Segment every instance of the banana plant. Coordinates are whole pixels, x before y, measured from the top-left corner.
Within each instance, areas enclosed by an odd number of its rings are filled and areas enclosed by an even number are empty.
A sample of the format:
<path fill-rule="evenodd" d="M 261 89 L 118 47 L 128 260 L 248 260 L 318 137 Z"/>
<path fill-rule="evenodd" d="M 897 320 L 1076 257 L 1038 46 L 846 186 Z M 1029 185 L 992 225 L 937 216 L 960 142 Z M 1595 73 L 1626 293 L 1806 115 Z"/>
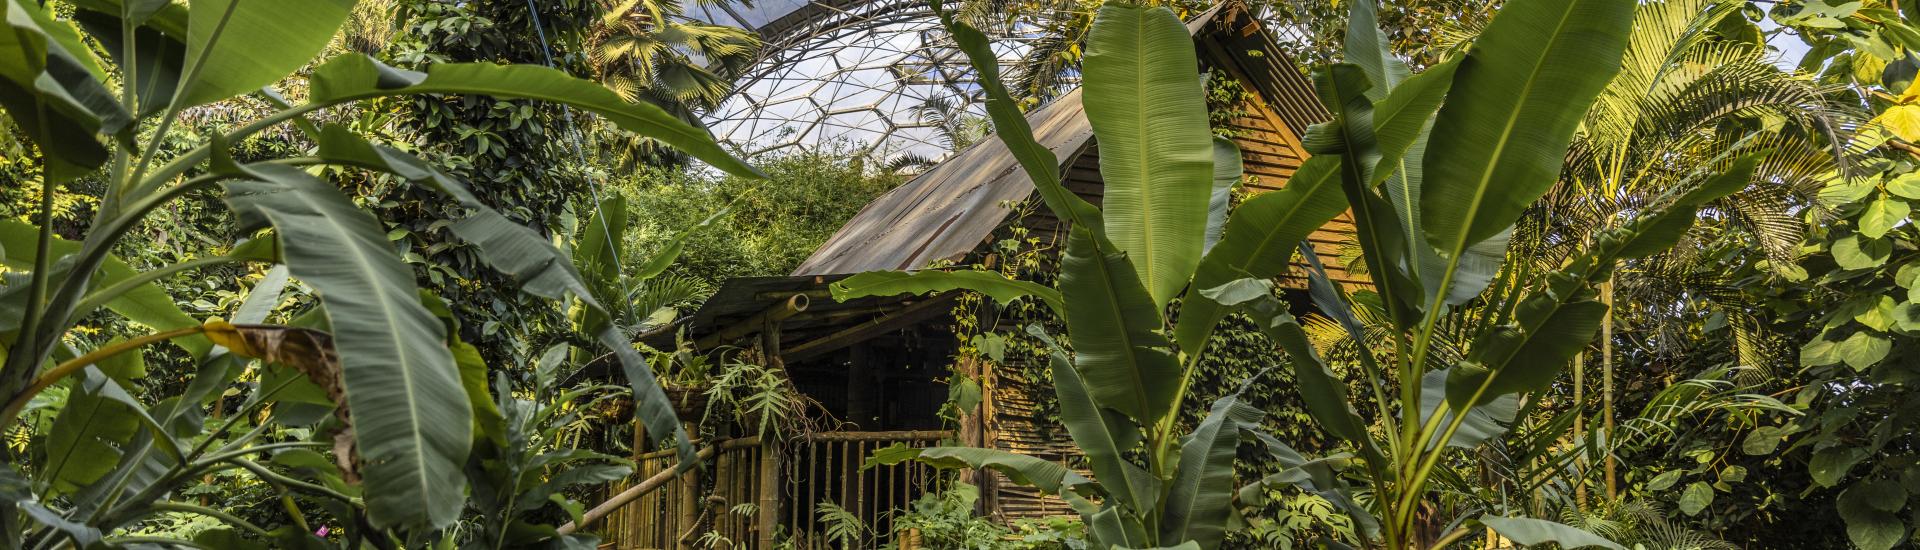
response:
<path fill-rule="evenodd" d="M 1753 166 L 1748 161 L 1719 176 L 1706 167 L 1636 217 L 1595 239 L 1591 248 L 1552 274 L 1502 269 L 1508 227 L 1553 184 L 1580 118 L 1620 65 L 1635 3 L 1627 0 L 1516 0 L 1505 5 L 1468 52 L 1416 74 L 1386 50 L 1369 1 L 1354 2 L 1344 62 L 1315 70 L 1315 88 L 1335 118 L 1308 130 L 1305 141 L 1312 155 L 1282 189 L 1250 198 L 1229 214 L 1208 207 L 1214 151 L 1232 153 L 1230 143 L 1208 143 L 1192 40 L 1172 11 L 1111 1 L 1101 8 L 1087 40 L 1082 101 L 1101 149 L 1104 210 L 1060 187 L 1057 159 L 1038 143 L 998 79 L 994 59 L 977 30 L 942 16 L 981 78 L 994 128 L 1031 178 L 1044 203 L 1071 227 L 1056 289 L 984 272 L 868 273 L 846 279 L 833 288 L 837 298 L 970 289 L 999 300 L 1031 298 L 1045 303 L 1066 320 L 1066 341 L 1051 359 L 1063 424 L 1087 457 L 1092 479 L 1037 458 L 978 448 L 889 449 L 875 455 L 876 463 L 914 460 L 938 466 L 991 469 L 1065 499 L 1081 514 L 1096 548 L 1217 548 L 1235 511 L 1234 449 L 1243 439 L 1259 443 L 1287 470 L 1260 482 L 1289 484 L 1324 497 L 1354 518 L 1363 545 L 1396 549 L 1442 547 L 1486 527 L 1517 543 L 1621 548 L 1611 541 L 1550 520 L 1484 515 L 1439 536 L 1423 535 L 1417 511 L 1428 501 L 1428 480 L 1442 458 L 1495 437 L 1510 423 L 1519 396 L 1548 389 L 1577 351 L 1592 341 L 1605 306 L 1594 299 L 1594 286 L 1619 263 L 1670 247 L 1690 226 L 1699 204 L 1744 188 Z M 1232 395 L 1217 401 L 1203 420 L 1184 435 L 1176 420 L 1209 337 L 1226 314 L 1246 312 L 1288 356 L 1306 407 L 1320 427 L 1351 448 L 1351 453 L 1310 458 L 1258 430 L 1260 415 Z M 1288 269 L 1298 248 L 1307 260 L 1315 305 L 1366 343 L 1358 365 L 1380 418 L 1365 418 L 1268 282 Z M 1328 280 L 1303 238 L 1351 207 L 1361 252 L 1391 324 L 1388 337 L 1364 337 L 1346 294 Z M 1435 353 L 1436 336 L 1452 312 L 1476 301 L 1497 278 L 1510 288 L 1472 328 L 1463 354 Z M 1367 488 L 1348 487 L 1348 467 L 1356 467 Z M 1225 226 L 1211 247 L 1205 237 L 1209 221 Z M 1175 298 L 1181 302 L 1177 319 L 1164 313 Z"/>
<path fill-rule="evenodd" d="M 0 504 L 0 538 L 12 546 L 90 545 L 93 537 L 131 523 L 178 488 L 145 475 L 151 467 L 183 469 L 194 454 L 177 453 L 198 431 L 177 429 L 183 418 L 196 417 L 245 358 L 281 363 L 297 357 L 246 352 L 225 322 L 197 320 L 183 312 L 154 282 L 209 267 L 238 264 L 279 265 L 319 296 L 318 307 L 305 317 L 327 337 L 324 355 L 338 365 L 314 383 L 330 388 L 344 429 L 337 457 L 358 482 L 357 517 L 372 529 L 416 534 L 437 532 L 456 521 L 467 498 L 462 470 L 474 441 L 474 386 L 485 396 L 484 364 L 478 384 L 464 384 L 458 350 L 377 219 L 322 175 L 329 169 L 390 173 L 466 207 L 449 229 L 529 293 L 558 301 L 570 295 L 590 309 L 603 310 L 564 253 L 535 231 L 513 223 L 458 181 L 400 150 L 370 141 L 343 127 L 317 124 L 307 116 L 380 98 L 426 94 L 475 94 L 567 104 L 633 133 L 657 140 L 732 174 L 758 176 L 755 170 L 726 153 L 707 133 L 650 104 L 626 102 L 606 87 L 540 66 L 438 63 L 420 71 L 398 69 L 357 53 L 322 60 L 306 72 L 304 101 L 291 103 L 272 87 L 313 63 L 351 11 L 354 0 L 275 2 L 264 0 L 71 0 L 71 20 L 34 1 L 4 0 L 6 32 L 0 32 L 0 108 L 38 152 L 39 186 L 38 224 L 0 224 L 7 272 L 0 293 L 0 402 L 0 429 L 7 429 L 39 392 L 60 383 L 76 388 L 91 409 L 68 406 L 56 421 L 71 451 L 60 465 L 9 458 L 0 476 L 10 498 Z M 155 210 L 197 194 L 219 194 L 249 239 L 225 253 L 140 272 L 114 257 L 112 251 Z M 103 363 L 166 341 L 184 348 L 200 366 L 189 392 L 151 405 L 129 397 L 123 381 L 95 376 Z M 693 454 L 650 370 L 617 326 L 591 334 L 621 362 L 649 434 Z M 184 110 L 254 93 L 279 106 L 270 115 L 207 137 L 180 154 L 164 154 L 158 144 L 172 136 Z M 102 184 L 98 207 L 79 241 L 60 239 L 51 223 L 55 190 L 85 178 Z M 305 155 L 241 164 L 230 157 L 229 146 L 282 125 L 296 126 L 317 145 Z M 90 350 L 74 349 L 68 337 L 83 319 L 103 309 L 154 331 Z M 241 444 L 190 464 L 199 468 L 246 467 L 247 459 L 277 448 Z"/>

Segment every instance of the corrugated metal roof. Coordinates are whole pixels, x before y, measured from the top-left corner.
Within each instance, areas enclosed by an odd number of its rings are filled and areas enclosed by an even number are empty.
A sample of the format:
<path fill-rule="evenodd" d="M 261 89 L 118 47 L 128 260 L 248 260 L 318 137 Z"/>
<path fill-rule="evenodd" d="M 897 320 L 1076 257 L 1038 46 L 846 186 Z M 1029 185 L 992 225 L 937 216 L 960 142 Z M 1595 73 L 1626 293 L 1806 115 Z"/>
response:
<path fill-rule="evenodd" d="M 795 270 L 794 276 L 835 275 L 884 270 L 917 270 L 939 260 L 959 259 L 981 246 L 1013 213 L 1008 203 L 1028 199 L 1035 191 L 1033 183 L 1000 139 L 989 137 L 871 202 Z M 1076 89 L 1027 115 L 1036 140 L 1053 152 L 1063 169 L 1093 141 L 1092 127 L 1083 112 L 1080 91 Z M 1223 32 L 1231 42 L 1267 51 L 1256 66 L 1277 68 L 1279 50 L 1272 46 L 1271 37 L 1257 28 L 1237 1 L 1220 3 L 1188 23 L 1190 31 L 1198 35 L 1212 23 L 1244 23 L 1239 33 Z M 1289 66 L 1283 70 L 1263 71 L 1258 77 L 1280 81 L 1259 83 L 1263 91 L 1304 86 L 1304 79 Z M 1324 110 L 1298 118 L 1324 117 Z M 1319 104 L 1309 101 L 1308 109 L 1319 109 Z M 1285 120 L 1291 125 L 1302 120 Z"/>
<path fill-rule="evenodd" d="M 1034 192 L 1034 185 L 1000 139 L 990 138 L 981 141 L 921 175 L 872 201 L 797 268 L 793 275 L 845 274 L 881 270 L 911 270 L 923 267 L 935 260 L 957 258 L 974 250 L 1013 213 L 1006 203 L 1024 200 Z M 1092 138 L 1092 129 L 1082 111 L 1079 90 L 1075 90 L 1028 115 L 1036 140 L 1051 150 L 1062 164 L 1071 161 Z"/>

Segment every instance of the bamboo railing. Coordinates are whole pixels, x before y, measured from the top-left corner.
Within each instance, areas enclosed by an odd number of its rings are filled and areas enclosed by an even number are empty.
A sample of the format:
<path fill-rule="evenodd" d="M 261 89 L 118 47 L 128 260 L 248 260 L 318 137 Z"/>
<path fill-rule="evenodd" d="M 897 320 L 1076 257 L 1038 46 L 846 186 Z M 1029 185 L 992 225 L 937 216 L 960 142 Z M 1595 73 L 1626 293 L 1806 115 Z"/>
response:
<path fill-rule="evenodd" d="M 782 442 L 764 442 L 757 436 L 714 442 L 716 452 L 697 469 L 615 510 L 599 528 L 605 549 L 650 549 L 715 548 L 735 550 L 770 550 L 779 540 L 792 539 L 794 549 L 839 548 L 826 537 L 827 520 L 818 505 L 825 502 L 848 511 L 867 528 L 849 548 L 878 548 L 891 540 L 891 517 L 922 495 L 940 489 L 943 478 L 933 469 L 917 463 L 862 468 L 874 451 L 896 444 L 925 448 L 954 435 L 949 431 L 893 431 L 889 432 L 822 432 Z M 609 488 L 614 493 L 676 467 L 678 458 L 672 450 L 645 453 L 635 457 L 635 474 Z"/>

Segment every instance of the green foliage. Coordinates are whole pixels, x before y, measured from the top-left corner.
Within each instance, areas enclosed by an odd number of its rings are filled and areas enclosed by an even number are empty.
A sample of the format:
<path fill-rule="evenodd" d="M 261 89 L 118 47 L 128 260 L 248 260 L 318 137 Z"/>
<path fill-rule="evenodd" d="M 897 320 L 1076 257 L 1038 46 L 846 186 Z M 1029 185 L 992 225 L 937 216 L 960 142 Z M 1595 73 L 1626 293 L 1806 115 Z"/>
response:
<path fill-rule="evenodd" d="M 296 492 L 348 529 L 344 546 L 413 546 L 461 542 L 454 523 L 471 502 L 494 521 L 478 548 L 573 540 L 550 527 L 515 519 L 553 504 L 578 515 L 579 504 L 549 497 L 565 488 L 624 476 L 627 470 L 572 463 L 607 456 L 542 452 L 555 434 L 549 422 L 581 394 L 563 395 L 539 410 L 514 398 L 503 375 L 497 402 L 486 395 L 487 364 L 479 350 L 461 340 L 462 318 L 418 283 L 409 262 L 434 263 L 394 245 L 410 232 L 392 229 L 362 204 L 391 209 L 400 201 L 331 181 L 399 182 L 454 199 L 436 204 L 430 230 L 445 229 L 516 292 L 603 309 L 580 276 L 546 237 L 513 222 L 454 177 L 398 147 L 369 141 L 346 126 L 315 124 L 314 113 L 381 106 L 387 97 L 451 94 L 517 98 L 565 105 L 681 148 L 693 156 L 749 177 L 755 171 L 720 150 L 704 131 L 649 105 L 627 103 L 603 87 L 549 68 L 436 62 L 424 73 L 396 69 L 359 54 L 333 56 L 300 80 L 302 103 L 292 104 L 272 86 L 261 93 L 272 106 L 233 126 L 203 125 L 184 108 L 212 103 L 290 78 L 331 43 L 352 2 L 324 2 L 283 11 L 252 2 L 210 0 L 183 5 L 147 0 L 78 2 L 78 28 L 32 2 L 7 2 L 11 58 L 0 64 L 0 106 L 37 146 L 39 204 L 24 208 L 34 225 L 10 224 L 7 283 L 0 288 L 1 430 L 8 430 L 32 406 L 28 437 L 49 441 L 48 451 L 9 444 L 2 539 L 10 546 L 95 545 L 158 514 L 183 512 L 214 518 L 226 526 L 194 532 L 194 546 L 315 546 Z M 234 234 L 199 235 L 183 258 L 139 271 L 112 255 L 134 230 L 186 196 L 223 189 Z M 248 264 L 277 264 L 231 313 L 237 323 L 191 316 L 154 283 L 206 268 L 233 268 Z M 268 529 L 222 510 L 180 501 L 206 474 L 236 469 L 272 489 L 291 523 Z M 627 373 L 649 433 L 692 454 L 658 385 L 620 327 L 593 334 Z M 122 385 L 145 373 L 143 348 L 176 339 L 191 358 L 185 388 L 147 387 L 136 394 Z M 94 194 L 84 229 L 55 225 L 54 198 L 62 185 Z M 81 28 L 126 65 L 100 66 L 77 34 Z M 309 294 L 275 324 L 290 276 Z M 281 150 L 263 154 L 248 141 L 282 125 Z M 119 318 L 101 324 L 125 332 L 94 339 L 82 323 L 110 312 Z M 548 365 L 534 369 L 539 389 L 553 386 L 553 363 L 566 354 L 550 352 Z M 365 169 L 379 176 L 336 176 L 326 170 Z M 48 105 L 68 118 L 53 132 Z M 432 287 L 458 286 L 437 277 L 425 277 Z M 144 121 L 152 132 L 120 130 Z M 171 96 L 154 91 L 178 83 Z M 331 460 L 313 449 L 335 449 Z"/>
<path fill-rule="evenodd" d="M 633 211 L 647 214 L 635 220 L 626 237 L 631 248 L 642 255 L 664 248 L 680 232 L 728 204 L 732 212 L 709 229 L 687 238 L 680 260 L 666 271 L 666 276 L 692 279 L 714 287 L 730 277 L 787 275 L 869 201 L 905 181 L 900 175 L 870 172 L 867 160 L 850 152 L 830 151 L 785 153 L 757 160 L 757 166 L 768 175 L 765 180 L 665 169 L 644 171 L 613 186 L 628 199 Z"/>

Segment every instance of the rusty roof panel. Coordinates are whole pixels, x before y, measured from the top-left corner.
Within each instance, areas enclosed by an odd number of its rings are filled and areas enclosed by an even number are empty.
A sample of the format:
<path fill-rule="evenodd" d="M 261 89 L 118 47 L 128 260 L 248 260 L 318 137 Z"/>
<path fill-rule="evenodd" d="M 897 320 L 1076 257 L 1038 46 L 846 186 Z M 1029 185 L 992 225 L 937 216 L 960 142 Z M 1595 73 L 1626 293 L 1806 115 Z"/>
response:
<path fill-rule="evenodd" d="M 958 258 L 975 249 L 1013 213 L 1006 204 L 1028 198 L 1034 191 L 1033 184 L 1000 139 L 987 138 L 899 187 L 872 201 L 798 267 L 793 275 L 847 274 L 879 270 L 909 270 L 921 268 L 936 260 Z M 1036 140 L 1051 150 L 1062 164 L 1068 163 L 1092 138 L 1091 127 L 1082 113 L 1079 93 L 1077 89 L 1028 115 Z"/>

